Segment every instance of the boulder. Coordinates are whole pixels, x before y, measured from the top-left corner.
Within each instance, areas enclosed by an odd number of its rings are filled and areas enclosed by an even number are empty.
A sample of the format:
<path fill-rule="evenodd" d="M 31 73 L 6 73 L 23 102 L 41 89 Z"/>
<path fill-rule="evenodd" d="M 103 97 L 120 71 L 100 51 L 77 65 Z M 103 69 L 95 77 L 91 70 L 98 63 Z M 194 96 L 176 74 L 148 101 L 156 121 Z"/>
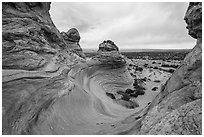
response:
<path fill-rule="evenodd" d="M 79 42 L 80 40 L 80 36 L 78 30 L 76 28 L 72 28 L 66 32 L 61 32 L 61 34 L 66 41 L 75 42 Z"/>

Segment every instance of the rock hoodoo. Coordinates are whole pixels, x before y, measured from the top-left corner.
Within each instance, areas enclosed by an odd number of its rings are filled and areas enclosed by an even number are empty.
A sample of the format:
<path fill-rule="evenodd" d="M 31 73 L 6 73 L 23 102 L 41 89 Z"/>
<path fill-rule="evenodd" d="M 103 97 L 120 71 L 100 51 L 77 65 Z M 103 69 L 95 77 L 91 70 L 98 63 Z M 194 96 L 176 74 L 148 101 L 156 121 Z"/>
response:
<path fill-rule="evenodd" d="M 67 48 L 71 51 L 75 53 L 80 56 L 80 57 L 85 58 L 85 54 L 83 53 L 82 49 L 79 44 L 80 38 L 80 36 L 78 30 L 75 28 L 70 29 L 68 32 L 61 32 L 61 35 L 64 39 L 67 45 L 66 48 Z"/>
<path fill-rule="evenodd" d="M 2 94 L 2 134 L 106 134 L 202 134 L 202 39 L 202 2 L 196 2 L 190 3 L 185 18 L 190 35 L 198 40 L 196 45 L 186 57 L 180 67 L 174 72 L 172 76 L 166 83 L 159 94 L 152 102 L 137 106 L 127 94 L 133 91 L 125 89 L 132 88 L 133 80 L 126 67 L 126 59 L 120 54 L 118 46 L 109 40 L 105 41 L 99 45 L 98 55 L 89 60 L 85 61 L 79 44 L 80 38 L 79 32 L 75 29 L 60 33 L 53 23 L 49 15 L 50 3 L 30 2 L 11 2 L 7 3 L 2 3 Z M 135 105 L 135 109 L 127 109 L 127 107 L 131 107 Z"/>
<path fill-rule="evenodd" d="M 110 40 L 104 41 L 103 42 L 99 44 L 99 48 L 97 52 L 99 54 L 95 56 L 92 59 L 100 62 L 99 65 L 100 67 L 105 69 L 107 71 L 103 71 L 104 74 L 106 74 L 106 76 L 103 76 L 103 80 L 100 80 L 105 82 L 104 86 L 110 85 L 108 86 L 110 87 L 106 90 L 105 91 L 107 96 L 108 96 L 114 100 L 117 103 L 129 109 L 133 109 L 139 106 L 137 102 L 131 100 L 129 95 L 126 93 L 125 92 L 127 86 L 125 85 L 129 85 L 129 86 L 133 83 L 133 79 L 132 78 L 128 72 L 126 65 L 126 60 L 124 56 L 119 52 L 119 49 L 113 41 Z M 114 83 L 122 84 L 124 85 L 120 87 L 122 88 L 118 88 L 113 84 L 111 86 L 111 83 Z M 112 71 L 114 72 L 110 73 L 108 73 Z M 118 79 L 120 76 L 120 80 Z"/>
<path fill-rule="evenodd" d="M 99 48 L 97 52 L 99 54 L 92 59 L 94 59 L 98 60 L 104 64 L 108 64 L 113 67 L 115 67 L 124 66 L 126 63 L 125 59 L 121 53 L 120 54 L 119 49 L 115 44 L 115 43 L 110 40 L 106 40 L 108 41 L 103 41 L 100 45 L 99 43 Z"/>
<path fill-rule="evenodd" d="M 119 49 L 115 44 L 115 43 L 110 40 L 106 40 L 108 41 L 103 41 L 103 43 L 99 44 L 99 48 L 98 52 L 104 52 L 115 51 L 119 51 Z"/>

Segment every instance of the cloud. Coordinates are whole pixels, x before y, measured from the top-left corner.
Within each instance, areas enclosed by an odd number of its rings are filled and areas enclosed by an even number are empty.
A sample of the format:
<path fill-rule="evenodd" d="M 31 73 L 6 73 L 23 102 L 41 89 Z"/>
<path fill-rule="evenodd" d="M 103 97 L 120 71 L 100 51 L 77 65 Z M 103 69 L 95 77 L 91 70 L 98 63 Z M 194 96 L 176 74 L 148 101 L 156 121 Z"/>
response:
<path fill-rule="evenodd" d="M 80 45 L 84 48 L 98 48 L 99 43 L 100 43 L 107 39 L 113 40 L 120 48 L 191 48 L 195 45 L 190 45 L 196 41 L 188 35 L 185 27 L 186 25 L 183 19 L 188 5 L 188 3 L 183 3 L 179 2 L 173 3 L 135 3 L 126 3 L 122 2 L 114 3 L 92 3 L 88 2 L 82 3 L 79 2 L 75 3 L 61 3 L 54 2 L 51 6 L 50 14 L 55 24 L 60 31 L 66 31 L 74 27 L 78 29 L 80 33 L 81 37 Z"/>

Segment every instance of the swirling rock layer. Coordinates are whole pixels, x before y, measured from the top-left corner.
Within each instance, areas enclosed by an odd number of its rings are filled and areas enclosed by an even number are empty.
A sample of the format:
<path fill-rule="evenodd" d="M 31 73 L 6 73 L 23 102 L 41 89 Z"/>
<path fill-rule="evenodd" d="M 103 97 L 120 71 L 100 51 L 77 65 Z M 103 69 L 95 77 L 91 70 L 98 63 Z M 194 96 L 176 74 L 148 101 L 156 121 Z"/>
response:
<path fill-rule="evenodd" d="M 3 69 L 14 69 L 33 70 L 37 70 L 47 65 L 50 60 L 57 52 L 61 47 L 65 46 L 64 40 L 60 36 L 58 31 L 50 18 L 49 11 L 50 7 L 50 3 L 15 3 L 9 2 L 11 3 L 3 3 L 2 8 L 2 45 L 3 43 L 2 52 L 3 52 L 2 57 L 2 63 Z"/>
<path fill-rule="evenodd" d="M 129 109 L 123 105 L 124 102 L 117 102 L 113 99 L 107 96 L 106 91 L 113 93 L 118 90 L 122 90 L 132 87 L 133 81 L 126 68 L 126 61 L 112 42 L 108 41 L 104 42 L 100 47 L 99 54 L 91 60 L 86 61 L 73 53 L 62 49 L 67 45 L 66 42 L 52 22 L 49 15 L 49 3 L 3 3 L 2 19 L 3 23 L 3 30 L 2 34 L 3 42 L 3 47 L 2 64 L 3 68 L 2 99 L 2 134 L 201 134 L 202 109 L 201 102 L 202 94 L 201 90 L 202 84 L 201 80 L 202 64 L 201 49 L 202 41 L 199 28 L 194 26 L 202 23 L 191 23 L 194 18 L 194 12 L 200 18 L 201 11 L 200 7 L 202 3 L 191 3 L 185 17 L 187 21 L 191 26 L 190 34 L 197 38 L 197 44 L 186 57 L 182 65 L 178 68 L 167 82 L 158 96 L 149 104 L 141 104 L 134 109 Z"/>

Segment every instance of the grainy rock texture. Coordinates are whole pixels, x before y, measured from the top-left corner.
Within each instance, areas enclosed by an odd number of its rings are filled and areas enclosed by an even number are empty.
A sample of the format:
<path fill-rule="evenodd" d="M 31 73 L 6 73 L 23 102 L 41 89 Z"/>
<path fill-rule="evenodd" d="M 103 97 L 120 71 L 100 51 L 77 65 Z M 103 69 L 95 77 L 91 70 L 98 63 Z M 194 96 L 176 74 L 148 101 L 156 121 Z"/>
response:
<path fill-rule="evenodd" d="M 99 48 L 98 52 L 102 52 L 115 51 L 119 51 L 119 49 L 115 44 L 115 43 L 110 40 L 106 40 L 108 41 L 103 41 L 103 43 L 99 44 Z"/>
<path fill-rule="evenodd" d="M 189 5 L 189 6 L 186 13 L 185 18 L 184 18 L 187 24 L 187 28 L 189 32 L 189 36 L 190 35 L 194 38 L 199 39 L 197 38 L 202 38 L 202 3 L 200 2 L 191 2 Z"/>
<path fill-rule="evenodd" d="M 67 78 L 67 74 L 72 66 L 84 60 L 80 58 L 80 57 L 73 53 L 64 49 L 67 45 L 65 41 L 61 36 L 59 32 L 51 20 L 49 12 L 50 7 L 50 3 L 30 2 L 7 2 L 2 4 L 2 80 L 2 119 L 3 117 L 2 126 L 2 130 L 3 134 L 35 134 L 32 130 L 34 125 L 36 125 L 40 115 L 45 111 L 47 107 L 55 101 L 55 99 L 66 93 L 62 90 L 66 87 L 67 90 L 72 87 L 71 84 Z"/>
<path fill-rule="evenodd" d="M 62 37 L 63 37 L 66 42 L 67 46 L 66 47 L 70 50 L 78 55 L 83 58 L 85 58 L 85 55 L 82 51 L 82 49 L 79 44 L 80 38 L 80 36 L 78 30 L 75 28 L 70 29 L 68 32 L 61 32 Z"/>
<path fill-rule="evenodd" d="M 2 46 L 3 44 L 2 50 L 3 54 L 2 55 L 2 65 L 3 69 L 14 69 L 33 70 L 37 70 L 47 65 L 50 60 L 57 52 L 61 47 L 65 46 L 65 42 L 60 36 L 59 32 L 54 25 L 50 18 L 49 11 L 50 7 L 50 3 L 15 3 L 11 2 L 9 3 L 3 3 L 2 6 Z"/>
<path fill-rule="evenodd" d="M 188 27 L 189 33 L 192 37 L 197 39 L 196 46 L 192 50 L 185 58 L 181 66 L 175 71 L 171 77 L 166 83 L 163 88 L 161 92 L 154 100 L 151 104 L 148 112 L 146 116 L 142 122 L 142 125 L 139 134 L 194 134 L 194 135 L 198 134 L 202 134 L 202 100 L 201 102 L 202 96 L 202 39 L 201 35 L 202 29 L 202 6 L 200 2 L 195 2 L 190 3 L 187 11 L 185 17 Z"/>
<path fill-rule="evenodd" d="M 97 60 L 98 60 L 104 64 L 108 64 L 113 67 L 122 66 L 120 65 L 124 66 L 126 62 L 124 57 L 123 57 L 121 53 L 120 55 L 119 49 L 115 44 L 115 43 L 109 40 L 105 41 L 103 41 L 100 45 L 99 43 L 99 48 L 97 52 L 99 54 L 93 58 Z"/>
<path fill-rule="evenodd" d="M 129 85 L 129 86 L 133 83 L 133 79 L 128 72 L 128 70 L 126 66 L 126 58 L 119 52 L 119 48 L 117 47 L 115 43 L 110 40 L 106 40 L 108 41 L 103 41 L 103 42 L 99 44 L 99 48 L 97 52 L 99 54 L 95 56 L 94 55 L 93 60 L 99 61 L 100 63 L 99 65 L 100 67 L 108 70 L 108 72 L 112 72 L 113 73 L 106 74 L 106 76 L 103 76 L 103 80 L 100 80 L 107 84 L 102 84 L 103 87 L 103 85 L 107 86 L 108 84 L 108 90 L 105 90 L 107 96 L 108 96 L 114 100 L 117 103 L 129 109 L 133 109 L 139 106 L 137 102 L 130 100 L 130 96 L 126 93 L 125 92 L 127 86 L 125 85 Z M 120 88 L 115 87 L 114 83 L 117 83 L 118 87 L 120 87 Z M 107 73 L 107 72 L 104 72 L 104 74 Z M 118 73 L 118 72 L 122 72 L 123 73 Z"/>

